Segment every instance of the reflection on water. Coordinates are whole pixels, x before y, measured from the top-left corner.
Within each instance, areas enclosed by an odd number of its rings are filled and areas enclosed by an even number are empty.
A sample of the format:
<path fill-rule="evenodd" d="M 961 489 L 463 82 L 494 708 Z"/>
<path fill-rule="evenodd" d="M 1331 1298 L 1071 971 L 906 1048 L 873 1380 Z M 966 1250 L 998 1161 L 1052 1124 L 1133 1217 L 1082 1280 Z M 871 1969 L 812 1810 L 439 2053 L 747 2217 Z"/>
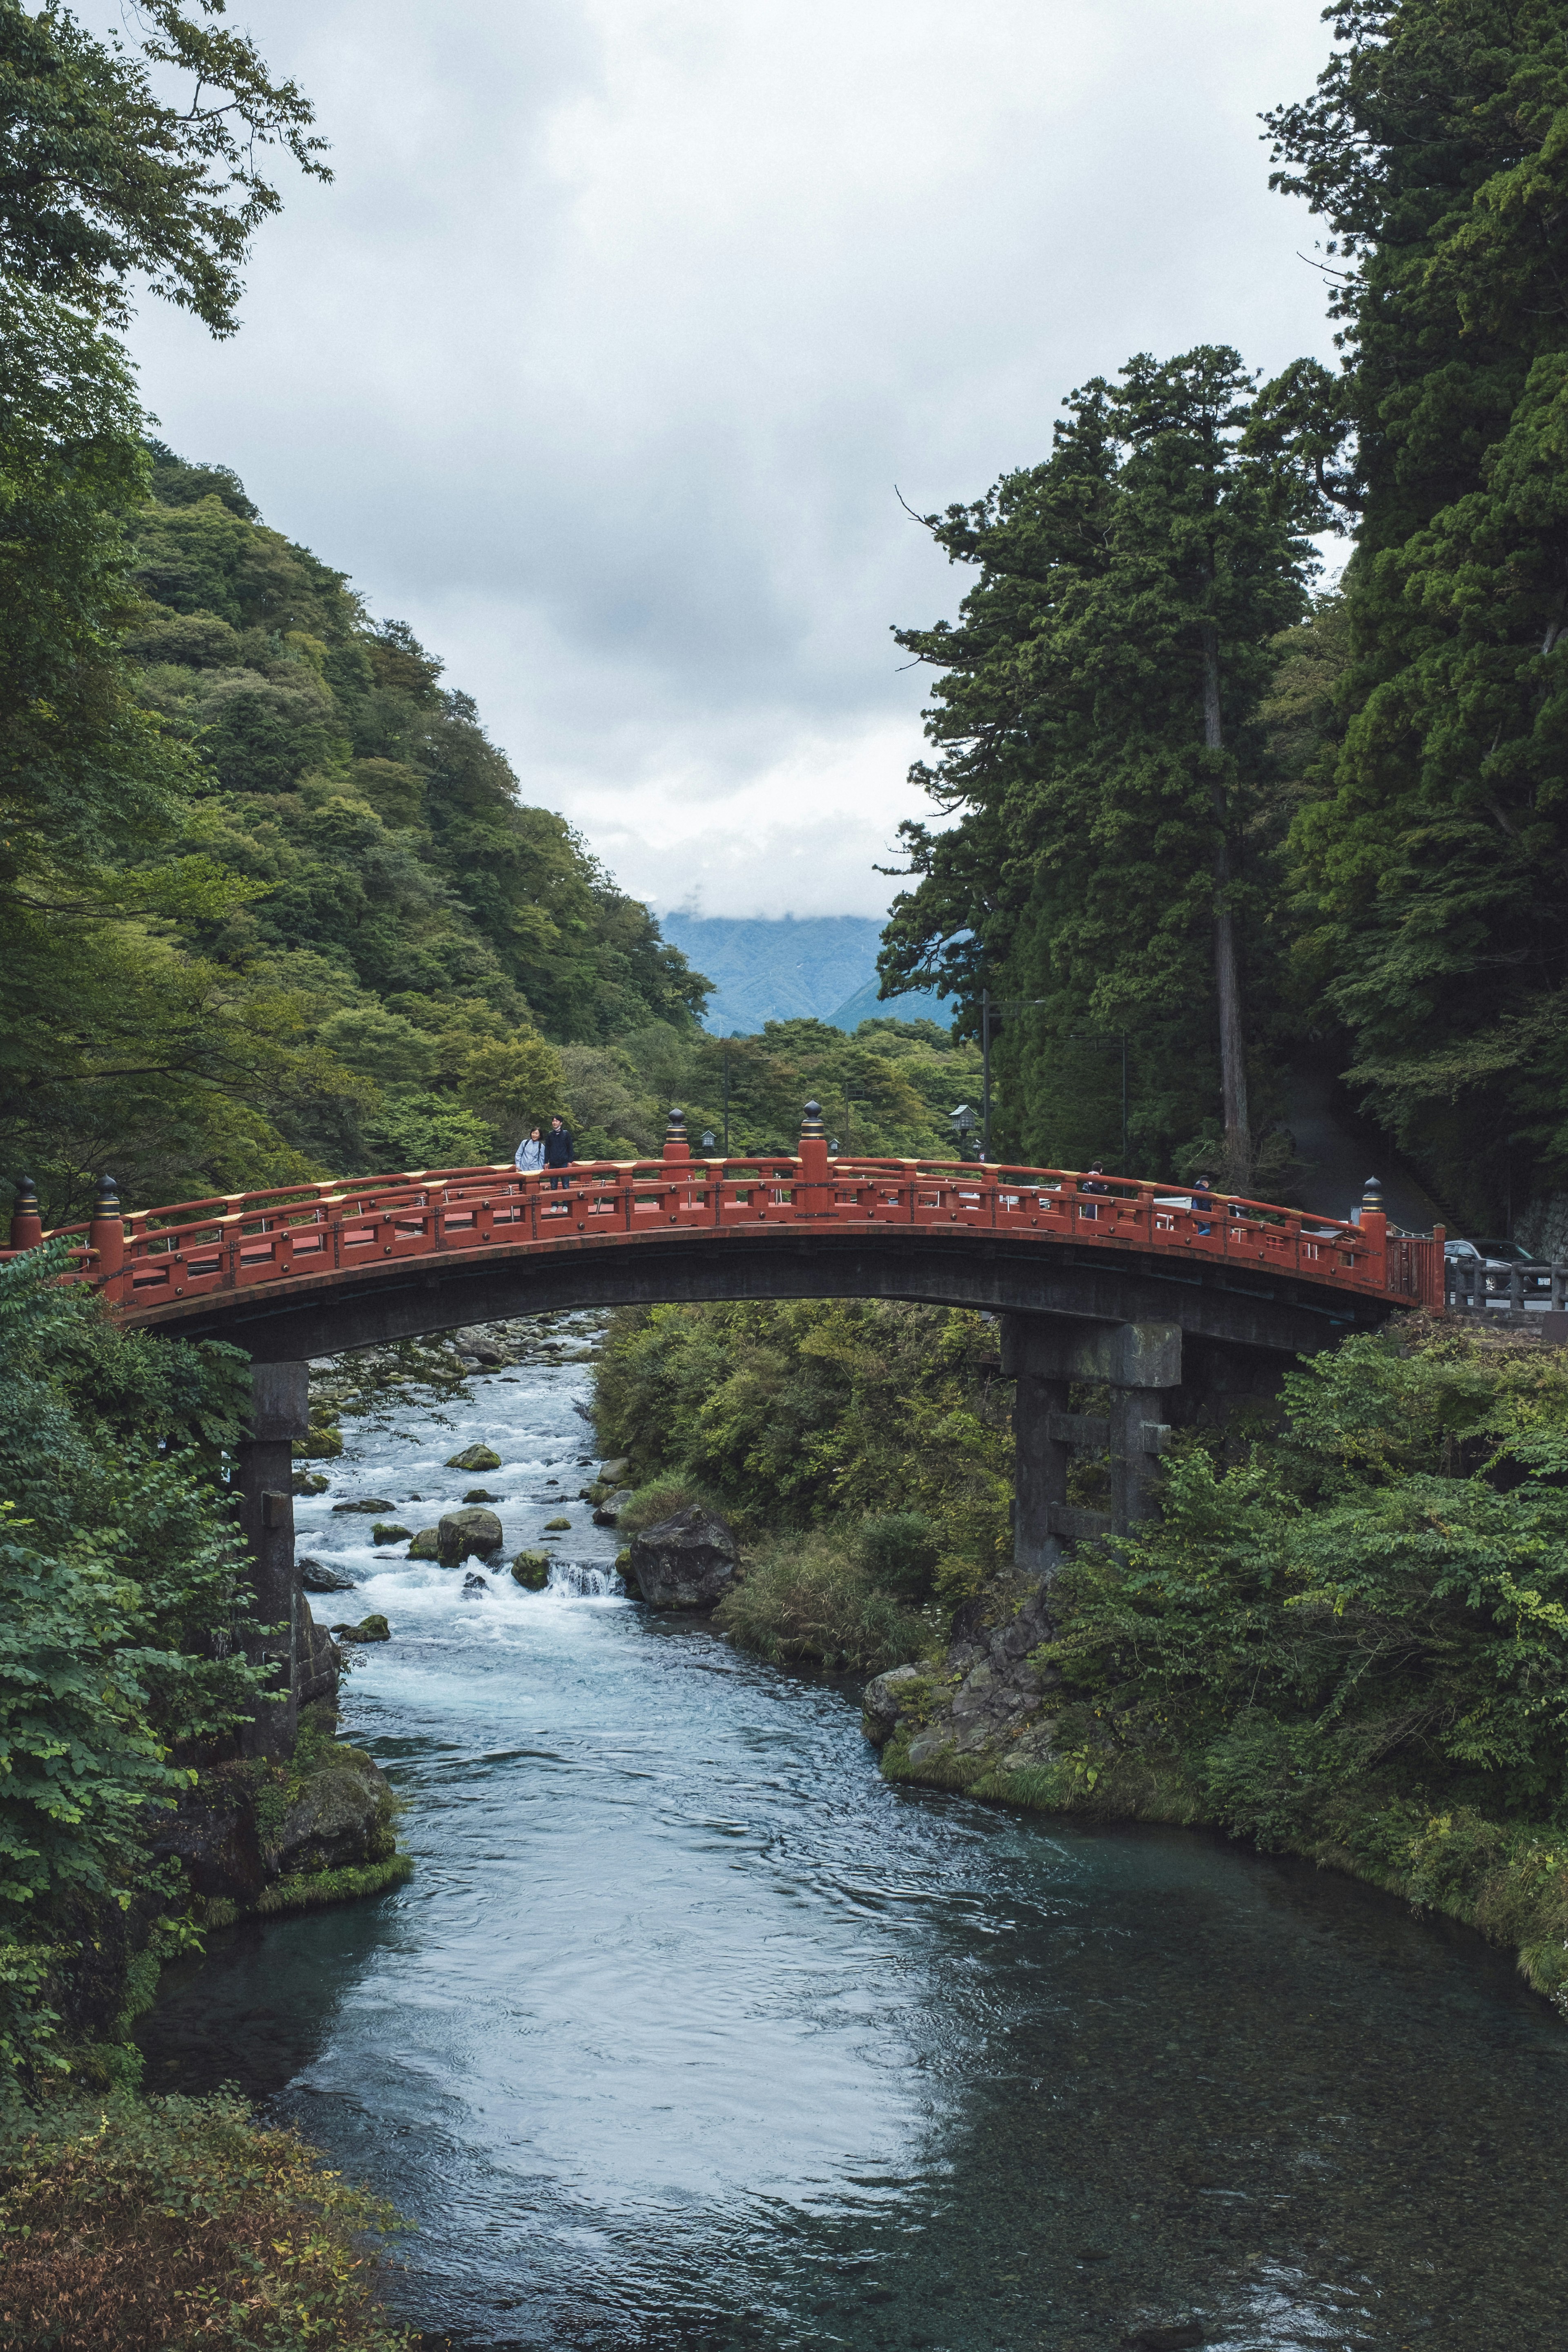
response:
<path fill-rule="evenodd" d="M 456 1428 L 364 1439 L 335 1469 L 331 1494 L 300 1508 L 303 1548 L 362 1571 L 361 1601 L 395 1627 L 348 1686 L 347 1722 L 412 1801 L 404 1832 L 420 1864 L 408 1886 L 373 1904 L 233 1931 L 169 1988 L 144 2032 L 151 2087 L 240 2081 L 416 2221 L 398 2294 L 411 2321 L 464 2346 L 933 2347 L 933 2352 L 1109 2352 L 1152 2326 L 1197 2321 L 1215 2346 L 1555 2352 L 1566 2337 L 1562 2217 L 1568 2034 L 1497 1953 L 1353 1885 L 1182 1832 L 1100 1833 L 882 1784 L 848 1690 L 749 1662 L 701 1628 L 658 1618 L 604 1591 L 615 1541 L 576 1501 L 585 1373 L 565 1366 L 479 1383 Z M 466 1601 L 460 1573 L 371 1556 L 363 1522 L 330 1510 L 354 1494 L 422 1497 L 431 1519 L 469 1483 L 441 1458 L 478 1438 L 494 1444 L 509 1554 L 565 1508 L 574 1571 L 531 1595 L 501 1577 Z"/>

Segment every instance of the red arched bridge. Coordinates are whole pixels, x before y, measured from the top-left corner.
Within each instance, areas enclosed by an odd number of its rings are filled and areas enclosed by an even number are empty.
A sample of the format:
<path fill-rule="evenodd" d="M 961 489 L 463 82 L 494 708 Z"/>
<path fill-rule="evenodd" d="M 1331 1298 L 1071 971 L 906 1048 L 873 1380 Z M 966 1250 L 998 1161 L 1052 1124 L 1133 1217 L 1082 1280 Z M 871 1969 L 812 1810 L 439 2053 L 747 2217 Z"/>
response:
<path fill-rule="evenodd" d="M 1126 1531 L 1157 1507 L 1156 1457 L 1173 1418 L 1237 1393 L 1272 1394 L 1289 1361 L 1403 1308 L 1444 1305 L 1444 1238 L 1392 1235 L 1373 1190 L 1355 1223 L 1255 1201 L 1063 1170 L 830 1156 L 818 1107 L 809 1103 L 797 1152 L 693 1159 L 679 1112 L 672 1113 L 662 1158 L 521 1175 L 507 1166 L 424 1171 L 234 1195 L 125 1214 L 107 1182 L 88 1224 L 60 1229 L 77 1278 L 91 1283 L 123 1323 L 239 1344 L 253 1358 L 253 1441 L 241 1449 L 246 1528 L 264 1615 L 300 1619 L 289 1497 L 290 1440 L 304 1434 L 309 1358 L 500 1318 L 565 1307 L 758 1297 L 875 1297 L 974 1307 L 1003 1318 L 1003 1370 L 1016 1380 L 1016 1559 L 1026 1571 L 1048 1573 L 1064 1541 Z M 1068 1506 L 1067 1468 L 1081 1446 L 1110 1454 L 1112 1510 L 1101 1515 Z M 7 1255 L 46 1239 L 30 1188 L 21 1190 Z M 1072 1383 L 1107 1385 L 1107 1415 L 1069 1412 Z"/>

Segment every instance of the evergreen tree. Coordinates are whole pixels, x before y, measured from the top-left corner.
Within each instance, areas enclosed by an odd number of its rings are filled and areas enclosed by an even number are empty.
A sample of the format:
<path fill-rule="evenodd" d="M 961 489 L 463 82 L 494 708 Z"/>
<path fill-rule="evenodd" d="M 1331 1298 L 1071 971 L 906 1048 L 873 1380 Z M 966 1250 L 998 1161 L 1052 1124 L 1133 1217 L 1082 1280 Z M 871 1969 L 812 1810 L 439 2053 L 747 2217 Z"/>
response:
<path fill-rule="evenodd" d="M 897 632 L 899 642 L 943 673 L 927 726 L 942 764 L 914 772 L 959 824 L 940 833 L 913 823 L 902 830 L 919 885 L 896 902 L 880 969 L 903 982 L 935 977 L 962 996 L 972 1026 L 981 984 L 1019 1014 L 1005 1030 L 998 1062 L 1008 1090 L 1004 1138 L 1020 1154 L 1074 1164 L 1121 1150 L 1099 1045 L 1126 1034 L 1133 1076 L 1133 1155 L 1145 1163 L 1185 1146 L 1223 1158 L 1229 1181 L 1245 1189 L 1256 1170 L 1247 1060 L 1268 1027 L 1274 951 L 1255 839 L 1267 760 L 1258 709 L 1273 667 L 1272 637 L 1304 611 L 1310 552 L 1300 534 L 1318 499 L 1275 456 L 1245 448 L 1253 385 L 1234 351 L 1205 346 L 1163 364 L 1145 355 L 1072 395 L 1045 464 L 1005 478 L 985 500 L 926 520 L 952 559 L 980 569 L 957 625 Z"/>
<path fill-rule="evenodd" d="M 1568 736 L 1568 6 L 1560 0 L 1347 0 L 1329 12 L 1341 45 L 1311 100 L 1271 116 L 1283 187 L 1304 194 L 1331 225 L 1345 364 L 1340 376 L 1303 362 L 1264 394 L 1257 445 L 1289 453 L 1355 520 L 1356 548 L 1346 579 L 1351 656 L 1342 687 L 1343 745 L 1299 820 L 1294 845 L 1310 913 L 1307 969 L 1349 1031 L 1352 1073 L 1377 1113 L 1470 1214 L 1490 1223 L 1531 1189 L 1568 1179 L 1568 948 L 1564 760 Z"/>

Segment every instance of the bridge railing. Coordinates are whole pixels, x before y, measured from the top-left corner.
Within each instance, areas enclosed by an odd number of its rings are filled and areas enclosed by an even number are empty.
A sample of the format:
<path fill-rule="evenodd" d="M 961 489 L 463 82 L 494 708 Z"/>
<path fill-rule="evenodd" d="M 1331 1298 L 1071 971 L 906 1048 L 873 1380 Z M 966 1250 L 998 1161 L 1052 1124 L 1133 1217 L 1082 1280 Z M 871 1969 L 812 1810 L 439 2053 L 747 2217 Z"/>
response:
<path fill-rule="evenodd" d="M 509 1165 L 417 1171 L 222 1196 L 123 1214 L 107 1180 L 91 1220 L 57 1236 L 76 1244 L 69 1277 L 95 1282 L 113 1307 L 135 1318 L 219 1293 L 359 1273 L 411 1259 L 510 1246 L 542 1249 L 688 1230 L 734 1233 L 793 1226 L 964 1232 L 1066 1242 L 1079 1249 L 1163 1254 L 1304 1277 L 1350 1290 L 1442 1307 L 1444 1240 L 1388 1236 L 1382 1211 L 1368 1206 L 1359 1225 L 1237 1196 L 1213 1194 L 1197 1209 L 1188 1189 L 1054 1169 L 829 1155 L 819 1129 L 804 1134 L 799 1152 L 692 1159 L 677 1120 L 660 1159 L 574 1164 L 566 1171 L 521 1174 Z M 26 1246 L 42 1236 L 36 1213 L 14 1219 L 12 1241 Z"/>

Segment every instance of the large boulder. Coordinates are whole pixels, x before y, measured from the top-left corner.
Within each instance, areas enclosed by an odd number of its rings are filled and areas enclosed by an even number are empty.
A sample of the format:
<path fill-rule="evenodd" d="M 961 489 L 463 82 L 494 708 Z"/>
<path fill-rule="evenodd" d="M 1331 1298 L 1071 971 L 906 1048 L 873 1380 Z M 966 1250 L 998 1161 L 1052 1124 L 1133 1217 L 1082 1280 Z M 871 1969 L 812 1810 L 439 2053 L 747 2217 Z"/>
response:
<path fill-rule="evenodd" d="M 411 1539 L 413 1531 L 397 1522 L 378 1521 L 373 1524 L 372 1538 L 374 1544 L 384 1545 Z"/>
<path fill-rule="evenodd" d="M 334 1514 L 376 1515 L 393 1510 L 395 1507 L 389 1498 L 367 1497 L 337 1503 L 331 1507 Z"/>
<path fill-rule="evenodd" d="M 471 1507 L 443 1514 L 437 1527 L 437 1555 L 444 1566 L 458 1566 L 471 1555 L 486 1558 L 500 1549 L 504 1533 L 500 1519 L 489 1508 Z"/>
<path fill-rule="evenodd" d="M 353 1590 L 356 1581 L 354 1578 L 310 1556 L 301 1556 L 297 1563 L 302 1590 L 308 1593 L 325 1594 Z"/>
<path fill-rule="evenodd" d="M 476 1473 L 495 1471 L 502 1465 L 500 1456 L 491 1448 L 482 1444 L 476 1444 L 448 1458 L 445 1466 Z"/>
<path fill-rule="evenodd" d="M 930 1690 L 929 1677 L 913 1664 L 902 1664 L 879 1675 L 867 1685 L 863 1697 L 862 1732 L 874 1746 L 881 1748 L 896 1730 L 901 1713 Z"/>
<path fill-rule="evenodd" d="M 644 1600 L 659 1609 L 711 1609 L 736 1580 L 739 1547 L 730 1528 L 716 1515 L 693 1503 L 636 1538 L 630 1549 L 630 1570 Z"/>
<path fill-rule="evenodd" d="M 284 1875 L 350 1866 L 377 1856 L 379 1849 L 389 1846 L 394 1792 L 378 1767 L 366 1756 L 346 1748 L 334 1748 L 309 1778 L 286 1813 L 267 1859 Z"/>
<path fill-rule="evenodd" d="M 602 1527 L 614 1527 L 617 1525 L 620 1512 L 631 1501 L 635 1489 L 621 1487 L 605 1494 L 597 1502 L 592 1515 L 594 1524 Z"/>
<path fill-rule="evenodd" d="M 416 1531 L 412 1540 L 408 1556 L 412 1559 L 437 1559 L 441 1558 L 440 1530 L 438 1527 L 434 1526 Z"/>
<path fill-rule="evenodd" d="M 512 1560 L 510 1571 L 513 1579 L 520 1586 L 531 1591 L 542 1591 L 549 1584 L 550 1562 L 547 1553 L 526 1549 L 519 1552 Z"/>

